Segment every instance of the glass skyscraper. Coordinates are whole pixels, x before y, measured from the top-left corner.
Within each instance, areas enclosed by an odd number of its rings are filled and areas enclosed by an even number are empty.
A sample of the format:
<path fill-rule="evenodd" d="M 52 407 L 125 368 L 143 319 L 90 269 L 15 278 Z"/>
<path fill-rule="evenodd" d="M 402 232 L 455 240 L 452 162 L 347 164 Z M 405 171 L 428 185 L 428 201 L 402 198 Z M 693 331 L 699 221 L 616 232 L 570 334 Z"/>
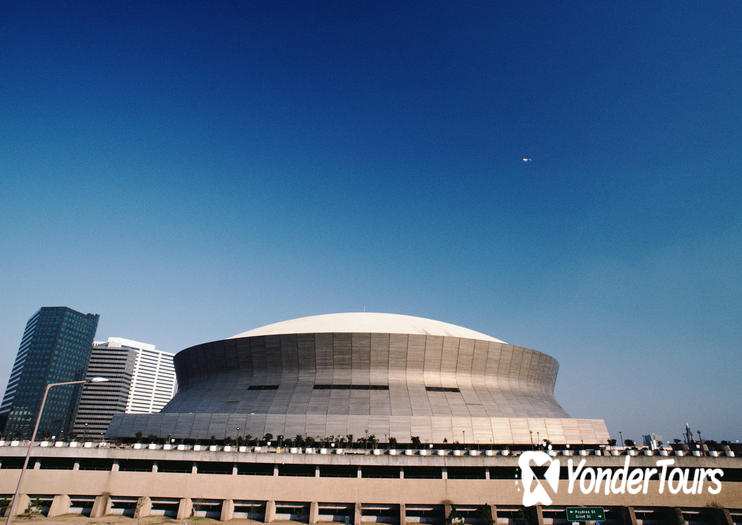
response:
<path fill-rule="evenodd" d="M 92 345 L 99 318 L 99 314 L 84 314 L 66 307 L 43 307 L 28 320 L 0 408 L 0 427 L 7 436 L 27 439 L 31 436 L 45 387 L 49 383 L 80 380 L 85 378 Z M 54 387 L 49 392 L 39 428 L 38 437 L 56 435 L 61 438 L 69 435 L 80 393 L 80 385 Z"/>

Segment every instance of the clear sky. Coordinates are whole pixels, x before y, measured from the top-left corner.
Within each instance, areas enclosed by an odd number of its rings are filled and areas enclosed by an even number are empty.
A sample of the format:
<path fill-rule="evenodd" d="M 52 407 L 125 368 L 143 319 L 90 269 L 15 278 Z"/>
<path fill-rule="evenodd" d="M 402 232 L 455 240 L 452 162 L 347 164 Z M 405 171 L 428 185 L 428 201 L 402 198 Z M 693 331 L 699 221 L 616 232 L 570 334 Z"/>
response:
<path fill-rule="evenodd" d="M 713 439 L 742 439 L 742 35 L 740 2 L 563 3 L 407 2 L 4 2 L 0 11 L 0 386 L 3 390 L 27 319 L 42 305 L 63 305 L 102 315 L 97 338 L 124 336 L 174 351 L 276 321 L 312 314 L 363 310 L 411 314 L 455 323 L 551 354 L 561 362 L 556 397 L 573 417 L 604 417 L 612 434 L 636 439 L 650 431 L 678 438 L 686 421 Z"/>

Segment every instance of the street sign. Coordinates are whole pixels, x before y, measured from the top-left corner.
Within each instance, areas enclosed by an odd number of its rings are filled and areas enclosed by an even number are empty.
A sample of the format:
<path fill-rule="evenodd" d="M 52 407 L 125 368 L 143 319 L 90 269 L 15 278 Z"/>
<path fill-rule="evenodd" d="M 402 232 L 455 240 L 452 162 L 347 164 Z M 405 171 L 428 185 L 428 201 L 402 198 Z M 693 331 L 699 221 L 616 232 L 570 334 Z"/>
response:
<path fill-rule="evenodd" d="M 586 521 L 605 521 L 604 507 L 566 507 L 567 521 L 575 522 Z"/>

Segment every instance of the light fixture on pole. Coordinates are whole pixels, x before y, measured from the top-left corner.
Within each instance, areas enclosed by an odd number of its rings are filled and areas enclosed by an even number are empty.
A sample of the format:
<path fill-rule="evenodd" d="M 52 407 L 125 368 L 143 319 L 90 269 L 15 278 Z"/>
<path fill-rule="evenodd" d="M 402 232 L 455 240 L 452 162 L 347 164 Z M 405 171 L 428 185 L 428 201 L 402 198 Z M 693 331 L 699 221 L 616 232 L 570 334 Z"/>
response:
<path fill-rule="evenodd" d="M 34 429 L 30 438 L 28 447 L 15 492 L 12 499 L 10 507 L 7 514 L 6 525 L 11 524 L 14 511 L 18 496 L 29 460 L 34 440 L 36 436 L 46 400 L 49 390 L 53 387 L 59 386 L 90 383 L 99 383 L 111 381 L 104 377 L 94 377 L 82 380 L 54 383 L 47 384 L 45 390 L 37 416 L 35 423 Z"/>

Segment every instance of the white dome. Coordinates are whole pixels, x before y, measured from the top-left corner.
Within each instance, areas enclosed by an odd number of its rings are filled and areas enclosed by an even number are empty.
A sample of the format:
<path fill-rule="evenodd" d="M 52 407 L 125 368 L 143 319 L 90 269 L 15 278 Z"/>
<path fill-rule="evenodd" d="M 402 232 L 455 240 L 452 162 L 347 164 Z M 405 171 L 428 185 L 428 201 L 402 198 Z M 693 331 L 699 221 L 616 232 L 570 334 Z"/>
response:
<path fill-rule="evenodd" d="M 274 323 L 234 335 L 230 339 L 269 335 L 307 333 L 389 333 L 444 336 L 473 339 L 504 343 L 505 342 L 485 334 L 459 326 L 439 321 L 418 317 L 405 315 L 384 313 L 351 312 L 310 316 Z"/>

